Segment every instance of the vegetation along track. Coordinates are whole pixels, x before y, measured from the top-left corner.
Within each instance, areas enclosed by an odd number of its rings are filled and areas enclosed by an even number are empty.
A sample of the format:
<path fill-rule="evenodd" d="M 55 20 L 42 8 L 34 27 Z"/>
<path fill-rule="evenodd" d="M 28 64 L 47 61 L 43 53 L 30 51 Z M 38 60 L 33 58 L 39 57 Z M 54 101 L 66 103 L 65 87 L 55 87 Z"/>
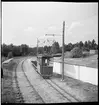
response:
<path fill-rule="evenodd" d="M 25 77 L 29 85 L 29 87 L 31 87 L 33 91 L 32 91 L 36 99 L 36 102 L 40 102 L 39 101 L 43 103 L 45 103 L 41 96 L 39 94 L 35 89 L 29 80 L 26 74 L 25 74 L 23 66 L 24 62 L 26 59 L 23 61 L 22 62 L 21 67 Z M 37 100 L 38 99 L 40 100 Z M 35 103 L 35 102 L 34 101 L 34 103 Z"/>
<path fill-rule="evenodd" d="M 80 102 L 80 99 L 79 101 L 76 97 L 75 99 L 75 96 L 72 95 L 62 88 L 56 83 L 51 79 L 45 79 L 45 81 L 57 91 L 58 91 L 58 93 L 62 95 L 64 97 L 70 102 Z M 37 68 L 33 62 L 32 63 L 33 67 L 34 67 L 36 72 L 42 77 L 42 76 L 37 70 Z"/>
<path fill-rule="evenodd" d="M 20 89 L 17 78 L 17 73 L 16 75 L 17 69 L 18 64 L 19 66 L 20 61 L 19 61 L 16 66 L 15 69 L 15 79 L 16 87 L 18 91 L 18 98 L 20 101 L 20 103 L 24 103 L 24 98 L 23 100 L 22 94 L 20 90 Z"/>

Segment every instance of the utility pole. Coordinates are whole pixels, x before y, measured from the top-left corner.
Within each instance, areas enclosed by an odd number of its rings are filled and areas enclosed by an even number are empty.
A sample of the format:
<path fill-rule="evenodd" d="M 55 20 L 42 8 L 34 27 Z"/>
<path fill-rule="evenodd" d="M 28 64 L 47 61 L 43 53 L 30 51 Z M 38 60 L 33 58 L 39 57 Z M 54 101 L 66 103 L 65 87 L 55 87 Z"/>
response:
<path fill-rule="evenodd" d="M 63 35 L 62 40 L 62 82 L 64 79 L 64 39 L 65 27 L 65 21 L 63 21 L 63 33 L 62 37 Z"/>
<path fill-rule="evenodd" d="M 63 21 L 63 29 L 62 33 L 63 31 L 62 36 L 62 82 L 64 79 L 64 41 L 65 29 L 65 21 Z M 51 34 L 46 34 L 47 37 L 47 35 L 50 36 L 59 36 L 61 35 Z"/>
<path fill-rule="evenodd" d="M 38 56 L 38 37 L 37 39 L 37 58 Z"/>

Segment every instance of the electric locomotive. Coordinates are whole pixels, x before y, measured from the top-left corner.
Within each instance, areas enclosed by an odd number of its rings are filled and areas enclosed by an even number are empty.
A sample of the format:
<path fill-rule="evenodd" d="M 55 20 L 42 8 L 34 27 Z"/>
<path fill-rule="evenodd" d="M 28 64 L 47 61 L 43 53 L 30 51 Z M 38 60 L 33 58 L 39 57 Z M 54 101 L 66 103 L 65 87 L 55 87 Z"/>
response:
<path fill-rule="evenodd" d="M 43 78 L 50 78 L 53 74 L 53 67 L 54 66 L 50 65 L 50 59 L 53 57 L 50 55 L 38 55 L 37 58 L 37 71 L 41 74 Z"/>

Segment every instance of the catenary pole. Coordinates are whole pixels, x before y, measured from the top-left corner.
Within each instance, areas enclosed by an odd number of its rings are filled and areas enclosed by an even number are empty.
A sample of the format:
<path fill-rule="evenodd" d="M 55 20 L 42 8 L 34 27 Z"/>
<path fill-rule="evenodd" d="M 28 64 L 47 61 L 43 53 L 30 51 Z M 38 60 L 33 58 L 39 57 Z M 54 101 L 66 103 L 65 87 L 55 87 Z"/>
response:
<path fill-rule="evenodd" d="M 65 30 L 65 21 L 63 21 L 63 27 L 62 40 L 62 82 L 64 79 L 64 42 Z M 51 36 L 49 35 L 53 36 L 57 36 L 54 34 L 46 34 L 46 36 L 48 35 Z"/>
<path fill-rule="evenodd" d="M 37 39 L 37 59 L 38 57 L 38 37 Z"/>
<path fill-rule="evenodd" d="M 65 21 L 63 21 L 63 28 L 62 41 L 62 80 L 64 80 L 64 40 L 65 28 Z"/>

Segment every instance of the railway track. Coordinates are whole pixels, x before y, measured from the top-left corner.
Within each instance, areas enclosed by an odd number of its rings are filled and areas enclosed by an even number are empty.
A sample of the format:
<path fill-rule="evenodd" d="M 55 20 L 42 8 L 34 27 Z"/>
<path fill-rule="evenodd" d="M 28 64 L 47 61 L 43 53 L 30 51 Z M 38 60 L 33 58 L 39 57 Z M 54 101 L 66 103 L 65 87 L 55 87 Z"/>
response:
<path fill-rule="evenodd" d="M 52 87 L 60 94 L 64 97 L 70 102 L 82 102 L 76 98 L 74 98 L 76 97 L 72 95 L 62 88 L 56 83 L 51 79 L 45 79 L 46 82 Z M 33 67 L 34 67 L 36 72 L 43 78 L 41 74 L 37 71 L 37 67 L 32 63 Z"/>
<path fill-rule="evenodd" d="M 15 74 L 14 79 L 15 77 L 15 85 L 18 93 L 17 94 L 17 99 L 18 103 L 21 102 L 19 103 L 24 103 L 24 98 L 23 100 L 22 94 L 20 90 L 20 89 L 17 78 L 17 72 L 16 74 L 17 70 L 17 66 L 18 66 L 20 62 L 18 62 L 15 68 L 14 76 Z M 19 100 L 20 100 L 20 101 L 19 102 Z"/>
<path fill-rule="evenodd" d="M 72 100 L 76 102 L 80 102 L 82 101 L 76 98 L 75 99 L 75 95 L 74 97 L 73 95 L 69 93 L 58 85 L 58 84 L 51 79 L 47 81 L 49 82 L 49 83 L 53 85 L 53 87 L 59 88 L 58 89 L 62 92 L 60 93 L 65 93 L 67 95 L 64 97 L 68 97 L 68 101 L 69 99 L 72 103 L 71 99 Z"/>
<path fill-rule="evenodd" d="M 27 76 L 24 71 L 23 64 L 24 66 L 24 62 L 26 59 L 23 61 L 22 60 L 21 68 L 25 78 L 27 78 L 25 80 L 27 81 L 24 81 L 28 83 L 28 87 L 32 89 L 31 93 L 29 93 L 33 95 L 33 97 L 31 97 L 31 103 L 45 103 L 41 96 L 39 94 L 35 89 L 29 80 Z"/>

